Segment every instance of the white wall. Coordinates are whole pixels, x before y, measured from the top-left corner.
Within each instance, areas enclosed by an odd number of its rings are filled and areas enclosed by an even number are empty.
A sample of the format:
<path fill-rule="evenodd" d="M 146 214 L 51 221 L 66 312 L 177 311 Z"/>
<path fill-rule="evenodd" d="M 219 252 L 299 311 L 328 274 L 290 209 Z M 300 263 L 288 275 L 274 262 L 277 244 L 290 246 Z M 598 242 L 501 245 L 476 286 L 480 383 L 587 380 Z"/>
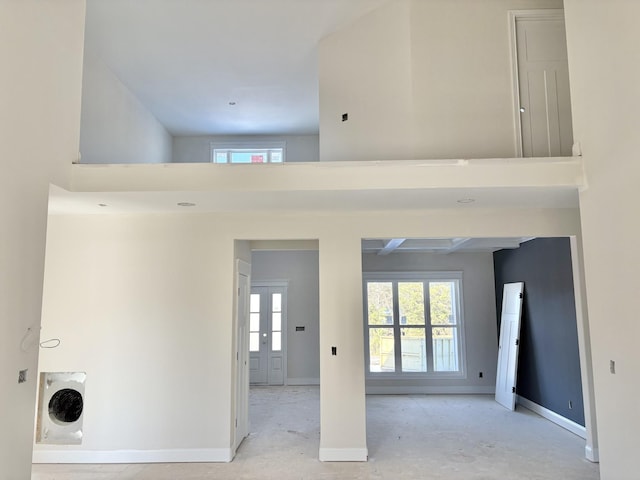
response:
<path fill-rule="evenodd" d="M 70 164 L 77 158 L 79 139 L 81 71 L 85 4 L 83 0 L 25 0 L 17 2 L 0 2 L 0 58 L 2 77 L 0 92 L 0 160 L 2 167 L 0 178 L 0 363 L 0 408 L 3 424 L 0 430 L 0 480 L 30 479 L 33 433 L 33 416 L 37 379 L 38 341 L 41 307 L 48 191 L 50 182 L 67 187 Z M 27 369 L 27 383 L 17 384 L 18 370 Z"/>
<path fill-rule="evenodd" d="M 640 263 L 640 250 L 632 243 L 612 239 L 636 239 L 640 231 L 638 220 L 638 183 L 640 179 L 639 138 L 636 132 L 640 107 L 640 31 L 637 26 L 640 10 L 640 2 L 621 0 L 602 1 L 590 0 L 565 0 L 565 7 L 575 140 L 581 144 L 588 185 L 580 194 L 580 210 L 582 222 L 585 270 L 592 352 L 602 480 L 629 480 L 637 478 L 636 445 L 634 439 L 640 427 L 637 399 L 640 394 L 637 371 L 640 367 L 637 339 L 640 335 L 640 326 L 637 320 L 637 268 Z M 611 374 L 609 368 L 610 359 L 616 362 L 616 374 Z"/>
<path fill-rule="evenodd" d="M 85 439 L 80 447 L 36 445 L 35 461 L 122 461 L 122 450 L 130 461 L 169 460 L 221 460 L 230 450 L 234 391 L 233 306 L 234 262 L 238 251 L 235 239 L 319 239 L 319 346 L 321 389 L 321 459 L 364 460 L 366 455 L 365 389 L 363 355 L 361 238 L 477 236 L 565 236 L 579 233 L 579 218 L 576 210 L 458 209 L 417 211 L 305 213 L 263 213 L 155 215 L 105 215 L 51 216 L 48 231 L 42 338 L 59 337 L 62 342 L 59 348 L 42 351 L 40 369 L 44 371 L 86 370 Z M 338 348 L 338 355 L 331 356 L 332 345 Z"/>
<path fill-rule="evenodd" d="M 211 143 L 231 144 L 246 142 L 254 143 L 267 142 L 285 142 L 286 146 L 285 157 L 285 162 L 319 162 L 319 135 L 252 136 L 244 135 L 240 136 L 174 136 L 173 141 L 173 163 L 211 163 Z"/>
<path fill-rule="evenodd" d="M 49 222 L 43 305 L 43 338 L 60 338 L 61 346 L 42 352 L 39 367 L 41 371 L 83 371 L 87 373 L 84 416 L 84 439 L 80 451 L 155 450 L 163 453 L 180 451 L 183 459 L 219 460 L 228 455 L 231 411 L 231 359 L 235 349 L 232 343 L 234 244 L 225 237 L 217 236 L 213 225 L 196 216 L 51 216 Z M 70 450 L 64 447 L 36 445 L 36 455 L 43 450 Z"/>
<path fill-rule="evenodd" d="M 520 9 L 562 8 L 562 0 L 456 0 L 402 0 L 390 3 L 322 41 L 320 45 L 320 110 L 321 160 L 472 158 L 507 158 L 515 156 L 515 132 L 513 114 L 513 89 L 509 40 L 508 11 Z M 349 110 L 349 122 L 342 123 L 339 115 Z"/>
<path fill-rule="evenodd" d="M 252 255 L 252 282 L 288 280 L 287 330 L 287 366 L 288 384 L 318 384 L 320 380 L 319 349 L 319 290 L 318 251 L 254 251 Z M 304 332 L 296 332 L 296 326 L 305 326 Z"/>
<path fill-rule="evenodd" d="M 82 109 L 80 147 L 82 163 L 171 163 L 172 153 L 172 137 L 164 127 L 140 102 L 96 54 L 86 50 L 84 58 L 82 93 Z"/>
<path fill-rule="evenodd" d="M 412 113 L 411 47 L 410 30 L 410 0 L 399 0 L 388 4 L 376 10 L 349 26 L 323 39 L 319 45 L 320 161 L 409 159 L 413 157 L 411 117 Z M 342 122 L 342 113 L 348 113 L 348 121 Z"/>
<path fill-rule="evenodd" d="M 393 380 L 367 379 L 367 391 L 386 393 L 396 392 L 461 393 L 492 393 L 495 389 L 497 361 L 497 333 L 493 257 L 491 253 L 465 253 L 437 254 L 397 253 L 384 256 L 372 254 L 363 254 L 363 272 L 453 271 L 461 271 L 463 275 L 462 289 L 463 293 L 464 331 L 466 358 L 466 377 L 457 379 Z M 479 378 L 479 372 L 483 372 L 483 378 Z"/>

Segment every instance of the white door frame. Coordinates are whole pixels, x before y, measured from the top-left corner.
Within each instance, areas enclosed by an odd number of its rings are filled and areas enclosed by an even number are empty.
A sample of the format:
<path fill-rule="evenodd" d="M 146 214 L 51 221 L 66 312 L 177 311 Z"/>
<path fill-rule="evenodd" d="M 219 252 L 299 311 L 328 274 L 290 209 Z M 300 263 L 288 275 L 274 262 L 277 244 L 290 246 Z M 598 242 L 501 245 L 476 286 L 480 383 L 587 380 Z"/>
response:
<path fill-rule="evenodd" d="M 592 462 L 599 462 L 599 450 L 598 443 L 594 385 L 590 333 L 588 318 L 586 288 L 583 265 L 582 242 L 577 236 L 570 236 L 570 242 L 573 276 L 577 329 L 582 388 L 583 392 L 583 404 L 585 424 L 585 457 Z"/>
<path fill-rule="evenodd" d="M 564 20 L 564 9 L 534 9 L 532 10 L 510 10 L 508 13 L 509 38 L 510 42 L 512 78 L 513 104 L 514 139 L 515 157 L 523 157 L 522 132 L 522 125 L 520 111 L 520 95 L 518 65 L 518 58 L 516 28 L 516 24 L 517 20 L 526 18 L 527 19 Z"/>
<path fill-rule="evenodd" d="M 283 378 L 283 387 L 288 385 L 287 357 L 288 341 L 288 293 L 289 280 L 275 280 L 273 281 L 256 281 L 251 283 L 251 288 L 256 287 L 267 287 L 282 288 L 284 292 L 282 319 L 282 341 L 281 348 L 282 346 Z M 269 384 L 269 376 L 267 376 L 267 384 Z"/>
<path fill-rule="evenodd" d="M 232 425 L 233 439 L 232 446 L 234 455 L 241 442 L 249 434 L 249 330 L 248 326 L 249 318 L 249 297 L 251 285 L 251 264 L 237 258 L 234 290 L 238 293 L 235 296 L 235 307 L 236 311 L 235 322 L 236 346 L 236 366 L 235 413 L 233 418 L 236 425 Z M 240 296 L 240 276 L 246 276 L 248 292 L 243 305 Z M 245 319 L 245 328 L 241 329 L 240 313 L 244 309 Z"/>

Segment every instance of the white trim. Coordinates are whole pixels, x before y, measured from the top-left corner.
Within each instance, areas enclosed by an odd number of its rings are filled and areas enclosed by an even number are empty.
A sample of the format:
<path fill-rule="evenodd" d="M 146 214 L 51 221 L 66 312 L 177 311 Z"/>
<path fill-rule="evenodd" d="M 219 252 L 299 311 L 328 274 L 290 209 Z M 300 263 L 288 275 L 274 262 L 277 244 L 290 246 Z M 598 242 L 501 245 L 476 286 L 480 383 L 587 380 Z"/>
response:
<path fill-rule="evenodd" d="M 233 458 L 232 450 L 228 448 L 212 448 L 210 449 L 180 449 L 156 450 L 33 450 L 32 463 L 63 463 L 76 464 L 101 463 L 105 464 L 114 463 L 163 463 L 231 462 Z"/>
<path fill-rule="evenodd" d="M 531 9 L 529 10 L 512 10 L 508 11 L 509 40 L 511 55 L 511 69 L 513 100 L 513 117 L 515 157 L 519 158 L 523 157 L 522 133 L 522 129 L 520 113 L 520 99 L 517 48 L 516 25 L 516 21 L 523 18 L 532 19 L 560 19 L 564 20 L 564 9 Z"/>
<path fill-rule="evenodd" d="M 293 378 L 289 377 L 287 380 L 287 385 L 292 386 L 315 385 L 320 385 L 320 377 L 297 377 Z"/>
<path fill-rule="evenodd" d="M 586 428 L 576 423 L 571 420 L 556 413 L 521 396 L 517 396 L 517 404 L 533 412 L 567 430 L 584 439 L 586 439 Z"/>
<path fill-rule="evenodd" d="M 590 331 L 588 321 L 588 313 L 586 299 L 586 288 L 582 264 L 583 260 L 581 241 L 577 236 L 570 236 L 570 242 L 575 302 L 577 330 L 583 399 L 586 434 L 585 456 L 590 461 L 599 462 L 597 422 L 595 407 L 595 397 L 593 375 L 593 366 L 590 341 Z"/>
<path fill-rule="evenodd" d="M 590 461 L 594 463 L 599 463 L 599 450 L 596 448 L 591 447 L 590 445 L 586 445 L 585 448 L 585 457 Z"/>
<path fill-rule="evenodd" d="M 366 462 L 368 459 L 368 448 L 321 448 L 319 450 L 319 460 L 323 462 Z"/>
<path fill-rule="evenodd" d="M 495 386 L 365 386 L 366 394 L 376 395 L 411 394 L 461 394 L 484 395 L 495 395 Z"/>

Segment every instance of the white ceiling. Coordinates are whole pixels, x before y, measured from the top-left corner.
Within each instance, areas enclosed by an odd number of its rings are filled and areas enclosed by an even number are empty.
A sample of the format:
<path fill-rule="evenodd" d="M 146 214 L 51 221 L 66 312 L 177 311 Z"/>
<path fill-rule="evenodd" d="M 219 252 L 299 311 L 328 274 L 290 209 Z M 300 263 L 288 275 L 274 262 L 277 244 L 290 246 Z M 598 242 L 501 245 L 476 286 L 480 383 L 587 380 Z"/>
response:
<path fill-rule="evenodd" d="M 359 18 L 389 0 L 87 0 L 86 51 L 102 60 L 173 135 L 218 134 L 293 134 L 318 133 L 318 87 L 317 46 L 320 39 Z"/>

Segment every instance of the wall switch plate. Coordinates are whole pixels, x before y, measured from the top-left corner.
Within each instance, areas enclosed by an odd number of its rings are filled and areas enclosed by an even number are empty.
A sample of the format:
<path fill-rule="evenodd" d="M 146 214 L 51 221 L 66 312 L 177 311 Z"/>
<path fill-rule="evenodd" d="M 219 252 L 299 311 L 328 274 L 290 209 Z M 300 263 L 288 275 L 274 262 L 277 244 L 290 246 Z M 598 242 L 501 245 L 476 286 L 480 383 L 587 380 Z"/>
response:
<path fill-rule="evenodd" d="M 24 369 L 19 371 L 18 381 L 19 385 L 21 383 L 25 383 L 27 380 L 27 373 L 28 369 Z"/>
<path fill-rule="evenodd" d="M 615 374 L 615 362 L 614 360 L 610 360 L 610 372 L 611 374 Z"/>
<path fill-rule="evenodd" d="M 348 120 L 348 113 L 343 113 L 342 116 L 342 122 L 344 122 Z"/>
<path fill-rule="evenodd" d="M 332 346 L 331 349 L 331 354 L 334 356 L 338 355 L 337 354 L 337 348 L 336 346 Z"/>
<path fill-rule="evenodd" d="M 479 372 L 479 378 L 483 378 L 483 372 Z"/>

